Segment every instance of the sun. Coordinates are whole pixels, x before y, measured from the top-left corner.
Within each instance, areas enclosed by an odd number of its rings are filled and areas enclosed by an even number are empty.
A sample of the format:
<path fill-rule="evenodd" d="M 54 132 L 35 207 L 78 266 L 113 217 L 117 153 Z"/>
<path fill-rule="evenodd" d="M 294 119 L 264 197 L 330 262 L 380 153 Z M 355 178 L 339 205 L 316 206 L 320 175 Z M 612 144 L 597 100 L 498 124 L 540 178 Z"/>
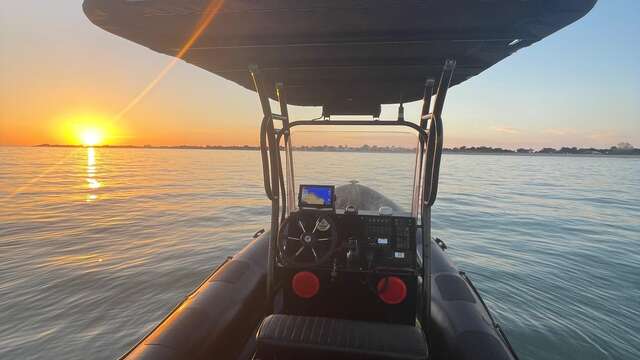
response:
<path fill-rule="evenodd" d="M 103 139 L 103 133 L 101 130 L 94 128 L 90 128 L 88 129 L 82 129 L 79 135 L 82 145 L 87 146 L 93 146 L 100 145 Z"/>
<path fill-rule="evenodd" d="M 70 144 L 87 147 L 114 145 L 113 141 L 117 141 L 124 136 L 120 127 L 116 127 L 112 118 L 99 112 L 85 110 L 65 113 L 57 116 L 52 123 L 54 125 L 53 129 L 59 134 L 60 141 L 64 144 Z"/>

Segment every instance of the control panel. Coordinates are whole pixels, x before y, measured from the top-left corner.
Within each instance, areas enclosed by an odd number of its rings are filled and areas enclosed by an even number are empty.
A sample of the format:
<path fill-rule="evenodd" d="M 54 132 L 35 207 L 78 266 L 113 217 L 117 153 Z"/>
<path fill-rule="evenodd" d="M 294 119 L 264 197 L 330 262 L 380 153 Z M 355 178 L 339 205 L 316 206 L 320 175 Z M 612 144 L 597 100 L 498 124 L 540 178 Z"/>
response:
<path fill-rule="evenodd" d="M 361 214 L 360 219 L 363 225 L 363 243 L 365 252 L 370 252 L 366 256 L 374 263 L 370 264 L 375 267 L 412 268 L 415 266 L 416 240 L 415 242 L 416 227 L 414 218 L 404 217 L 382 216 L 362 216 Z"/>
<path fill-rule="evenodd" d="M 336 211 L 328 212 L 324 209 L 303 209 L 298 213 L 292 213 L 282 229 L 280 252 L 284 258 L 283 265 L 277 269 L 283 281 L 283 312 L 292 314 L 409 324 L 415 323 L 416 305 L 418 290 L 418 268 L 416 256 L 416 220 L 409 216 L 399 216 L 380 212 Z M 319 195 L 306 195 L 314 204 Z"/>

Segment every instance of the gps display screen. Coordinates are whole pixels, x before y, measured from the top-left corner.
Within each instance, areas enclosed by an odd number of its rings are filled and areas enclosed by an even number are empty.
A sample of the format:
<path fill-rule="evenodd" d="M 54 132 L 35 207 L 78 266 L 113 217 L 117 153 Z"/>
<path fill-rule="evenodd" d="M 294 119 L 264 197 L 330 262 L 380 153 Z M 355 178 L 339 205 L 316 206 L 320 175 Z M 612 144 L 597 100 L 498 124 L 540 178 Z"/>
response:
<path fill-rule="evenodd" d="M 333 199 L 334 201 L 334 186 L 314 185 L 300 185 L 299 200 L 299 208 L 306 208 L 310 207 L 317 208 L 333 208 L 334 206 Z"/>

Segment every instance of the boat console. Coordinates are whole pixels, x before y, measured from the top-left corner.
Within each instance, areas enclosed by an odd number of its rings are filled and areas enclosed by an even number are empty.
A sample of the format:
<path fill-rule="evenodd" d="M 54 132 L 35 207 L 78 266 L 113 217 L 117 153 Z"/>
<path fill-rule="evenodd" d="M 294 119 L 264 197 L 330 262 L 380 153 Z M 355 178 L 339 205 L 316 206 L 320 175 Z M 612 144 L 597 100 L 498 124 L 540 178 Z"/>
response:
<path fill-rule="evenodd" d="M 288 314 L 386 322 L 390 323 L 415 324 L 418 281 L 418 266 L 416 258 L 416 223 L 413 217 L 392 214 L 389 208 L 381 208 L 379 212 L 361 211 L 350 205 L 343 209 L 335 209 L 335 190 L 333 186 L 301 185 L 298 198 L 298 211 L 292 213 L 284 220 L 277 242 L 277 270 L 283 286 L 283 311 Z"/>
<path fill-rule="evenodd" d="M 581 18 L 592 8 L 597 0 L 386 2 L 322 2 L 264 1 L 134 1 L 84 0 L 83 8 L 92 22 L 113 33 L 204 68 L 258 93 L 263 115 L 260 130 L 260 150 L 265 194 L 271 202 L 271 227 L 241 253 L 223 265 L 132 350 L 125 355 L 128 359 L 208 359 L 212 357 L 249 360 L 328 359 L 394 359 L 398 360 L 453 359 L 518 359 L 506 338 L 466 275 L 450 263 L 431 235 L 431 210 L 437 198 L 443 142 L 443 109 L 449 87 L 470 79 L 508 56 Z M 400 207 L 378 205 L 392 202 L 371 189 L 358 199 L 340 195 L 338 204 L 334 185 L 302 185 L 295 195 L 292 129 L 299 126 L 368 127 L 411 130 L 417 136 L 410 214 L 398 214 Z M 320 118 L 292 121 L 287 104 L 323 107 Z M 405 119 L 404 103 L 422 99 L 422 109 L 416 122 Z M 397 118 L 380 119 L 382 104 L 399 103 Z M 279 102 L 279 113 L 273 111 L 270 98 Z M 355 115 L 363 118 L 338 118 Z"/>

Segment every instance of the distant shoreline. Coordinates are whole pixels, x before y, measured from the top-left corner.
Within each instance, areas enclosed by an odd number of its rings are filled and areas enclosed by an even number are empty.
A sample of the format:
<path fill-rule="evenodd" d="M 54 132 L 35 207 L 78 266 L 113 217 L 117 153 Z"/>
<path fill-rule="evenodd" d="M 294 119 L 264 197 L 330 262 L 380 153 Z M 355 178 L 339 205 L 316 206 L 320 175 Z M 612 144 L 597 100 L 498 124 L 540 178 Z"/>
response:
<path fill-rule="evenodd" d="M 560 149 L 548 148 L 537 150 L 520 148 L 516 150 L 487 147 L 483 146 L 479 147 L 464 147 L 444 148 L 442 152 L 452 154 L 515 155 L 572 155 L 595 156 L 640 156 L 640 149 L 632 148 L 619 149 L 615 146 L 608 149 L 565 147 Z M 64 148 L 90 148 L 139 149 L 167 149 L 190 150 L 234 150 L 257 151 L 261 149 L 257 146 L 241 145 L 226 146 L 216 145 L 198 146 L 190 145 L 168 146 L 162 146 L 146 145 L 142 146 L 132 145 L 102 145 L 94 146 L 74 145 L 40 144 L 33 147 Z M 294 147 L 294 151 L 329 152 L 389 153 L 415 153 L 415 148 L 408 148 L 392 146 L 388 147 L 371 146 L 365 145 L 359 147 L 339 146 L 332 146 L 325 145 L 321 146 L 306 146 Z"/>

